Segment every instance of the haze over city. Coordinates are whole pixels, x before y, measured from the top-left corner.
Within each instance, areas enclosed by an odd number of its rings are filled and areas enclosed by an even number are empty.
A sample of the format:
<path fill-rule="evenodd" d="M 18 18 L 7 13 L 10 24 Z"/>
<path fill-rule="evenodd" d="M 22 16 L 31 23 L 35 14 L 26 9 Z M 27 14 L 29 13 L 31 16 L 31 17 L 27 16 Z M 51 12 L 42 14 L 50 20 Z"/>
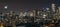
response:
<path fill-rule="evenodd" d="M 4 7 L 4 6 L 8 6 L 7 10 L 16 10 L 16 11 L 21 9 L 26 10 L 38 9 L 50 7 L 52 3 L 54 3 L 58 6 L 60 6 L 59 1 L 60 3 L 60 0 L 0 0 L 0 10 L 5 8 Z"/>

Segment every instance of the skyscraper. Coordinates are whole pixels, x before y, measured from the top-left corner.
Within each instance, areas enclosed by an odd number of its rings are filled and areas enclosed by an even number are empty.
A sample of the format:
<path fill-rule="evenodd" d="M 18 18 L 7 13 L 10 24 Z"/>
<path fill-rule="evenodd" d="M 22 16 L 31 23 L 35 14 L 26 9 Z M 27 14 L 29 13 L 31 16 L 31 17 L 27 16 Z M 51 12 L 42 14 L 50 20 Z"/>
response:
<path fill-rule="evenodd" d="M 36 15 L 36 10 L 33 10 L 34 18 Z"/>
<path fill-rule="evenodd" d="M 19 17 L 22 17 L 23 16 L 23 12 L 20 12 Z"/>
<path fill-rule="evenodd" d="M 59 15 L 59 19 L 60 17 L 60 7 L 58 7 Z"/>
<path fill-rule="evenodd" d="M 33 12 L 31 11 L 28 12 L 29 16 L 34 16 Z"/>
<path fill-rule="evenodd" d="M 60 7 L 58 7 L 59 13 L 60 15 Z"/>
<path fill-rule="evenodd" d="M 55 12 L 55 4 L 52 4 L 51 7 L 53 12 Z"/>

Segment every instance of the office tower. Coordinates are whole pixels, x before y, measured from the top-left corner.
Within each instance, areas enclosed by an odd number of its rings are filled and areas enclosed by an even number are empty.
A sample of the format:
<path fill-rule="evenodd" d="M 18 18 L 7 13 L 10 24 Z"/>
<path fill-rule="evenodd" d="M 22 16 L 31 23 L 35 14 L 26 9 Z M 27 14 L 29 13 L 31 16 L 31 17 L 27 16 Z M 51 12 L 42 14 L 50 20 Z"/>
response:
<path fill-rule="evenodd" d="M 33 10 L 34 18 L 36 16 L 36 12 L 37 11 Z"/>
<path fill-rule="evenodd" d="M 42 18 L 43 13 L 42 15 L 43 12 L 40 10 L 37 11 L 37 16 L 38 18 Z"/>
<path fill-rule="evenodd" d="M 1 14 L 1 18 L 4 22 L 4 13 Z"/>
<path fill-rule="evenodd" d="M 37 12 L 38 16 L 39 16 L 40 11 Z"/>
<path fill-rule="evenodd" d="M 33 12 L 30 12 L 30 16 L 33 16 Z"/>
<path fill-rule="evenodd" d="M 58 7 L 59 15 L 59 19 L 60 17 L 60 7 Z"/>
<path fill-rule="evenodd" d="M 55 12 L 55 4 L 52 4 L 51 7 L 53 12 Z"/>
<path fill-rule="evenodd" d="M 24 12 L 23 16 L 28 16 L 28 12 Z"/>
<path fill-rule="evenodd" d="M 59 17 L 59 12 L 60 14 L 59 10 L 59 6 L 57 10 L 57 7 L 56 10 L 54 14 L 54 19 L 58 19 Z"/>
<path fill-rule="evenodd" d="M 60 7 L 58 7 L 59 13 L 60 15 Z"/>
<path fill-rule="evenodd" d="M 4 27 L 4 23 L 2 22 L 0 25 L 0 27 Z"/>
<path fill-rule="evenodd" d="M 36 10 L 32 10 L 33 14 L 33 18 L 34 16 L 33 21 L 34 22 L 36 22 Z"/>
<path fill-rule="evenodd" d="M 10 11 L 9 16 L 12 17 L 13 15 L 13 11 Z"/>
<path fill-rule="evenodd" d="M 22 17 L 23 16 L 23 12 L 20 12 L 19 17 Z"/>
<path fill-rule="evenodd" d="M 10 14 L 13 14 L 13 11 L 10 11 Z"/>
<path fill-rule="evenodd" d="M 43 18 L 46 18 L 48 16 L 45 14 L 43 14 Z"/>

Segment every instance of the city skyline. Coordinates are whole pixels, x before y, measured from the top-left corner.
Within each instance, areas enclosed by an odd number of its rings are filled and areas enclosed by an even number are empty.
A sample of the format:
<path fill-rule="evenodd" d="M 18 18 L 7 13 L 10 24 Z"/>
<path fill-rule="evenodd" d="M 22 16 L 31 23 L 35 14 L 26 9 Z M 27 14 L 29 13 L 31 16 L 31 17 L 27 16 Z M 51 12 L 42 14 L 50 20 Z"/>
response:
<path fill-rule="evenodd" d="M 1 26 L 6 27 L 21 27 L 19 26 L 26 27 L 60 27 L 60 0 L 0 0 L 0 27 L 3 27 Z"/>

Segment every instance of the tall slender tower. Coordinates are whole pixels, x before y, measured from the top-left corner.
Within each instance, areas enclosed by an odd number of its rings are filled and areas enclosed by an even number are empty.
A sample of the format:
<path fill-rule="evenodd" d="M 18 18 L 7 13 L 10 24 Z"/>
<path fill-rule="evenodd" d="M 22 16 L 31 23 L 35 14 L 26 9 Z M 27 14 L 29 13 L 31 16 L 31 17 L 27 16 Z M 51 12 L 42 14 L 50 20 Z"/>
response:
<path fill-rule="evenodd" d="M 59 15 L 59 20 L 60 18 L 60 7 L 58 7 Z"/>
<path fill-rule="evenodd" d="M 34 18 L 36 15 L 36 10 L 33 10 Z"/>
<path fill-rule="evenodd" d="M 59 13 L 60 15 L 60 7 L 58 7 Z"/>
<path fill-rule="evenodd" d="M 52 4 L 51 7 L 53 12 L 55 12 L 55 4 Z"/>

